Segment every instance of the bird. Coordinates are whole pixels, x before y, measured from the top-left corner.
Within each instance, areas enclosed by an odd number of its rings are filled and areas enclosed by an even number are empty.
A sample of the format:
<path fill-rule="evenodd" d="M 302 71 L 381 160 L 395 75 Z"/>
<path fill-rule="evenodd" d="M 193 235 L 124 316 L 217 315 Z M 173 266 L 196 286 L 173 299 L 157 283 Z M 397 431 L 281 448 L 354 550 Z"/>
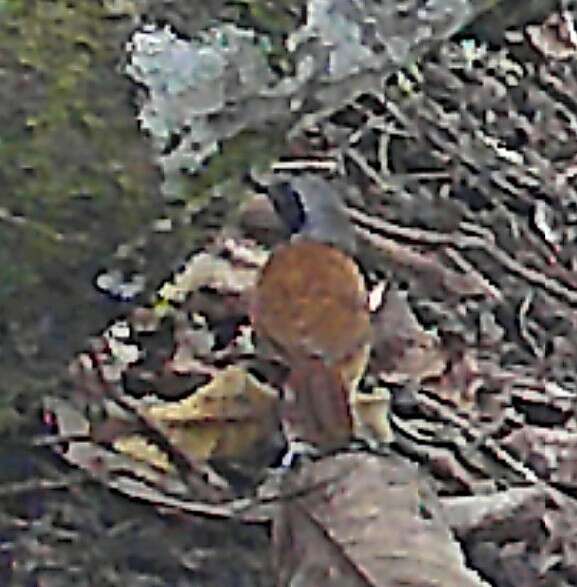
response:
<path fill-rule="evenodd" d="M 367 289 L 363 274 L 354 258 L 355 248 L 354 230 L 345 210 L 340 194 L 323 178 L 309 173 L 270 187 L 269 194 L 275 208 L 291 233 L 289 240 L 276 247 L 259 273 L 251 302 L 250 317 L 257 339 L 288 367 L 289 373 L 283 390 L 282 417 L 289 435 L 317 449 L 332 449 L 351 441 L 354 431 L 354 415 L 351 409 L 351 398 L 365 369 L 370 351 L 372 335 Z"/>

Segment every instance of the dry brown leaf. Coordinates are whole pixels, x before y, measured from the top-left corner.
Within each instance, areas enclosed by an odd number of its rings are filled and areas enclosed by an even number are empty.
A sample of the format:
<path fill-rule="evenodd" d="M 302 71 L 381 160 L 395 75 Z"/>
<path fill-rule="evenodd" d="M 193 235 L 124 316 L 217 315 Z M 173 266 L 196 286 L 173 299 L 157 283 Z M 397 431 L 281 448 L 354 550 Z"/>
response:
<path fill-rule="evenodd" d="M 379 374 L 382 379 L 390 383 L 398 383 L 410 380 L 422 381 L 427 378 L 441 375 L 446 367 L 446 359 L 445 354 L 441 348 L 437 337 L 426 332 L 416 318 L 407 301 L 407 296 L 396 289 L 392 288 L 387 294 L 383 304 L 374 317 L 374 338 L 372 364 L 372 370 Z"/>
<path fill-rule="evenodd" d="M 449 402 L 462 409 L 469 410 L 473 407 L 477 392 L 483 383 L 483 379 L 481 375 L 475 352 L 471 349 L 465 348 L 454 355 L 448 362 L 447 368 L 441 377 L 431 379 L 426 382 L 426 389 L 444 401 Z"/>
<path fill-rule="evenodd" d="M 527 425 L 512 431 L 502 440 L 503 446 L 510 450 L 535 471 L 539 473 L 540 477 L 573 488 L 577 487 L 577 433 L 573 430 L 559 429 Z"/>
<path fill-rule="evenodd" d="M 286 480 L 290 495 L 274 521 L 273 532 L 278 586 L 298 585 L 302 587 L 346 587 L 445 586 L 480 587 L 486 585 L 475 572 L 465 567 L 462 554 L 441 514 L 437 499 L 412 465 L 393 455 L 380 456 L 363 453 L 343 453 L 303 465 Z"/>

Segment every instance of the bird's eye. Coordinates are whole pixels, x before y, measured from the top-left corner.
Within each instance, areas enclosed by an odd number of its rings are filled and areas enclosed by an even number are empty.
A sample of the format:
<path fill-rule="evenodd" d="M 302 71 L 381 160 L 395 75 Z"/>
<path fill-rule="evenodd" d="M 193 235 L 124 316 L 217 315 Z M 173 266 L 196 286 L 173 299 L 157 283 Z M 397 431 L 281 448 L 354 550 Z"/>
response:
<path fill-rule="evenodd" d="M 300 196 L 292 187 L 288 182 L 283 182 L 270 187 L 269 196 L 274 206 L 275 210 L 283 222 L 287 227 L 291 234 L 297 233 L 303 228 L 306 218 L 305 210 Z"/>

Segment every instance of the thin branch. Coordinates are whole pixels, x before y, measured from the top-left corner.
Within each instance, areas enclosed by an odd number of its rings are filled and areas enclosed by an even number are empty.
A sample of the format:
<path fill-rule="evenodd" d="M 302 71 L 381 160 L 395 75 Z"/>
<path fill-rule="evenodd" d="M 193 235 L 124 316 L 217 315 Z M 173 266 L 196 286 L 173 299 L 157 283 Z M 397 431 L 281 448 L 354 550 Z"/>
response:
<path fill-rule="evenodd" d="M 357 209 L 349 208 L 348 211 L 350 216 L 358 225 L 388 236 L 399 238 L 418 244 L 439 245 L 449 245 L 461 250 L 474 249 L 481 249 L 507 270 L 521 277 L 534 286 L 539 286 L 555 297 L 563 300 L 572 306 L 577 306 L 577 291 L 568 287 L 536 270 L 521 264 L 494 243 L 478 236 L 468 236 L 461 233 L 446 234 L 434 231 L 408 227 L 402 227 L 384 219 L 375 217 Z M 362 236 L 368 236 L 370 232 L 364 231 Z"/>

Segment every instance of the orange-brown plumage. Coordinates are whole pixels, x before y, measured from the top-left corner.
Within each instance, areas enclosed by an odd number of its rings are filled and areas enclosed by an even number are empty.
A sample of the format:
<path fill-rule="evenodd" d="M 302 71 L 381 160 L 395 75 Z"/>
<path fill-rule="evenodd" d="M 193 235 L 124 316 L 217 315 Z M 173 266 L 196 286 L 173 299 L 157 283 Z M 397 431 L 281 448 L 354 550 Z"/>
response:
<path fill-rule="evenodd" d="M 341 362 L 370 339 L 370 324 L 364 280 L 355 262 L 341 251 L 332 246 L 302 239 L 277 248 L 260 274 L 255 294 L 253 319 L 257 332 L 265 337 L 288 362 L 303 357 L 319 358 L 330 364 Z"/>
<path fill-rule="evenodd" d="M 273 253 L 261 272 L 255 288 L 251 317 L 256 332 L 289 367 L 291 372 L 287 384 L 294 397 L 288 411 L 304 426 L 306 439 L 318 445 L 331 445 L 348 440 L 352 433 L 352 421 L 349 404 L 350 394 L 365 368 L 371 339 L 371 326 L 364 280 L 355 260 L 334 246 L 300 237 L 279 247 Z"/>

